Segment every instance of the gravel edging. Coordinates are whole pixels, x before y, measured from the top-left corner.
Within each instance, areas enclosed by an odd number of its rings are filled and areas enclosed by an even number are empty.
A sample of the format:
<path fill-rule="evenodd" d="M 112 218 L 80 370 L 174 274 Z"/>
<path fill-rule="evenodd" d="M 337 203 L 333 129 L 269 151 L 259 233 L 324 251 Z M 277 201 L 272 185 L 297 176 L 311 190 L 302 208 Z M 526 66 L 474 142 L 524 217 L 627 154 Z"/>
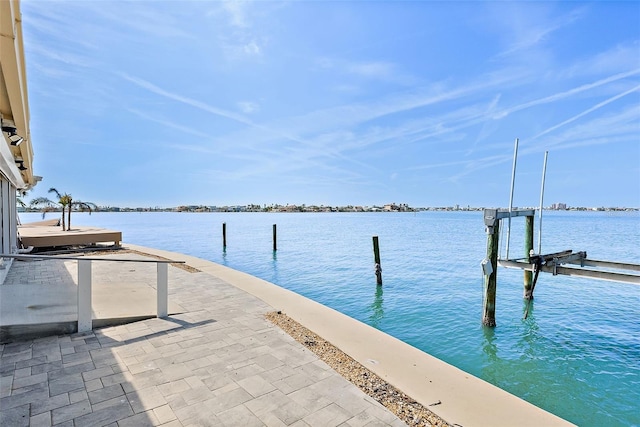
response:
<path fill-rule="evenodd" d="M 409 426 L 425 426 L 452 427 L 447 422 L 416 401 L 375 374 L 333 345 L 286 315 L 279 311 L 267 313 L 265 317 L 311 351 L 338 373 L 388 409 Z"/>

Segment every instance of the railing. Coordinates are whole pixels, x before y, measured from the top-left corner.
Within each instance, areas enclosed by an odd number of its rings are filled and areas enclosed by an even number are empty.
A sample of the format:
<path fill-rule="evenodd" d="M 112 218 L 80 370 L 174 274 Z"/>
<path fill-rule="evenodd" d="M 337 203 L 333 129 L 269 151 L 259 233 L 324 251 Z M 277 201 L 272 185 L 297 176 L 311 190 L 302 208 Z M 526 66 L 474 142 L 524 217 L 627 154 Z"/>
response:
<path fill-rule="evenodd" d="M 74 260 L 78 261 L 78 279 L 77 302 L 78 324 L 78 332 L 87 332 L 92 330 L 92 308 L 91 304 L 92 290 L 92 276 L 91 261 L 122 262 L 151 263 L 156 263 L 157 267 L 157 318 L 168 317 L 168 264 L 176 263 L 183 264 L 184 261 L 149 259 L 132 259 L 110 258 L 86 257 L 57 256 L 18 254 L 0 254 L 0 259 L 5 258 L 39 260 L 53 259 L 58 260 Z"/>

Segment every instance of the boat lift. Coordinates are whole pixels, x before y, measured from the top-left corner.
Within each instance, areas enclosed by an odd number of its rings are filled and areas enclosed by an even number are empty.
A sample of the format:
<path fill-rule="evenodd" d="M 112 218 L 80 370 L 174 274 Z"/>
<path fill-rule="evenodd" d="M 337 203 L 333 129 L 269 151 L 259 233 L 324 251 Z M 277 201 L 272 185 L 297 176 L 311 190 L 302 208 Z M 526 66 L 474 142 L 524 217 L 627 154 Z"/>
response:
<path fill-rule="evenodd" d="M 518 260 L 499 260 L 498 265 L 508 268 L 517 268 L 535 273 L 544 272 L 548 273 L 572 276 L 587 277 L 592 279 L 613 281 L 634 284 L 640 284 L 640 265 L 636 264 L 588 259 L 586 251 L 574 252 L 570 250 L 544 255 L 531 255 L 529 262 Z M 620 271 L 609 271 L 604 269 L 612 269 Z M 586 267 L 596 267 L 595 269 L 585 268 Z M 638 274 L 628 273 L 630 272 L 638 272 Z M 565 265 L 570 263 L 570 267 Z"/>
<path fill-rule="evenodd" d="M 640 285 L 640 264 L 595 260 L 588 258 L 586 251 L 575 252 L 571 250 L 547 254 L 541 254 L 541 231 L 543 205 L 544 185 L 548 152 L 545 152 L 539 211 L 539 229 L 538 254 L 533 251 L 533 229 L 535 213 L 535 209 L 512 209 L 518 142 L 517 138 L 515 145 L 509 209 L 484 209 L 484 220 L 487 236 L 487 257 L 481 262 L 484 278 L 483 313 L 483 326 L 495 327 L 495 308 L 497 277 L 497 267 L 514 268 L 524 270 L 524 299 L 529 301 L 524 316 L 526 320 L 537 280 L 540 272 L 562 275 L 574 276 Z M 512 217 L 525 217 L 525 252 L 523 258 L 509 258 L 509 246 L 511 222 Z M 506 259 L 500 259 L 498 253 L 501 222 L 504 218 L 508 220 L 506 251 Z"/>

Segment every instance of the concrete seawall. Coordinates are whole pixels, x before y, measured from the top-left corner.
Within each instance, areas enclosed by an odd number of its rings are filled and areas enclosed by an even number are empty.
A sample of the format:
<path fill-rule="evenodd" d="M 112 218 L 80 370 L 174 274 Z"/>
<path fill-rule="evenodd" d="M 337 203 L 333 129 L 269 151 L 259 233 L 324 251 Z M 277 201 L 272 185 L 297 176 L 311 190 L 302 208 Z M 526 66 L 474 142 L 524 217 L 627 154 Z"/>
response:
<path fill-rule="evenodd" d="M 431 410 L 451 424 L 465 426 L 564 426 L 572 424 L 505 391 L 417 349 L 389 335 L 323 305 L 271 283 L 242 272 L 199 258 L 177 253 L 144 247 L 126 243 L 126 248 L 179 261 L 219 278 L 240 289 L 259 298 L 277 310 L 281 311 L 327 340 L 366 367 Z"/>

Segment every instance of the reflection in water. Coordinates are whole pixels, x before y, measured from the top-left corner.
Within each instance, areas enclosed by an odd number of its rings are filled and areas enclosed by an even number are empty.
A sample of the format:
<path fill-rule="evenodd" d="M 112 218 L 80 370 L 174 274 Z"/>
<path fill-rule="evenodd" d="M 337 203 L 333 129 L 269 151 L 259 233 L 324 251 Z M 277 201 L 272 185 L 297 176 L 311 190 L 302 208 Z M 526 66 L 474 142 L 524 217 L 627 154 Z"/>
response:
<path fill-rule="evenodd" d="M 484 337 L 482 349 L 485 356 L 482 365 L 482 373 L 481 377 L 491 383 L 498 385 L 501 379 L 504 375 L 503 371 L 505 362 L 498 356 L 498 347 L 495 327 L 482 327 Z"/>
<path fill-rule="evenodd" d="M 273 251 L 272 260 L 272 271 L 273 273 L 271 281 L 273 283 L 278 283 L 279 280 L 278 273 L 277 252 L 278 251 Z"/>
<path fill-rule="evenodd" d="M 227 256 L 226 247 L 223 247 L 222 258 L 222 264 L 226 266 L 228 265 L 227 258 Z"/>
<path fill-rule="evenodd" d="M 534 304 L 535 299 L 527 300 L 523 299 L 523 321 L 524 319 L 526 324 L 530 323 L 529 321 L 531 320 L 531 323 L 535 323 L 533 320 Z"/>
<path fill-rule="evenodd" d="M 529 300 L 524 300 L 523 299 L 524 303 L 523 319 L 526 320 L 528 319 L 529 315 L 531 315 L 533 311 L 534 302 L 534 298 Z"/>
<path fill-rule="evenodd" d="M 376 286 L 376 291 L 373 303 L 368 307 L 371 313 L 369 317 L 369 324 L 374 327 L 378 329 L 378 323 L 382 320 L 384 316 L 383 299 L 383 286 Z"/>
<path fill-rule="evenodd" d="M 484 355 L 482 365 L 482 378 L 500 387 L 506 388 L 510 387 L 517 387 L 528 381 L 528 372 L 535 369 L 535 364 L 539 362 L 541 349 L 539 332 L 539 328 L 534 315 L 534 303 L 523 300 L 523 314 L 528 307 L 528 315 L 527 319 L 512 325 L 503 326 L 504 329 L 483 327 L 483 335 L 482 350 Z M 511 342 L 506 337 L 510 335 L 517 340 Z"/>
<path fill-rule="evenodd" d="M 497 362 L 499 359 L 497 355 L 497 346 L 495 342 L 495 328 L 489 327 L 483 327 L 484 342 L 483 345 L 483 351 L 486 356 L 489 363 L 490 364 Z"/>
<path fill-rule="evenodd" d="M 517 347 L 521 348 L 521 354 L 530 360 L 534 360 L 537 358 L 537 354 L 540 349 L 536 347 L 539 335 L 539 326 L 535 320 L 534 311 L 534 300 L 523 300 L 523 309 L 528 312 L 527 319 L 523 321 L 522 333 L 520 338 L 517 343 Z"/>

